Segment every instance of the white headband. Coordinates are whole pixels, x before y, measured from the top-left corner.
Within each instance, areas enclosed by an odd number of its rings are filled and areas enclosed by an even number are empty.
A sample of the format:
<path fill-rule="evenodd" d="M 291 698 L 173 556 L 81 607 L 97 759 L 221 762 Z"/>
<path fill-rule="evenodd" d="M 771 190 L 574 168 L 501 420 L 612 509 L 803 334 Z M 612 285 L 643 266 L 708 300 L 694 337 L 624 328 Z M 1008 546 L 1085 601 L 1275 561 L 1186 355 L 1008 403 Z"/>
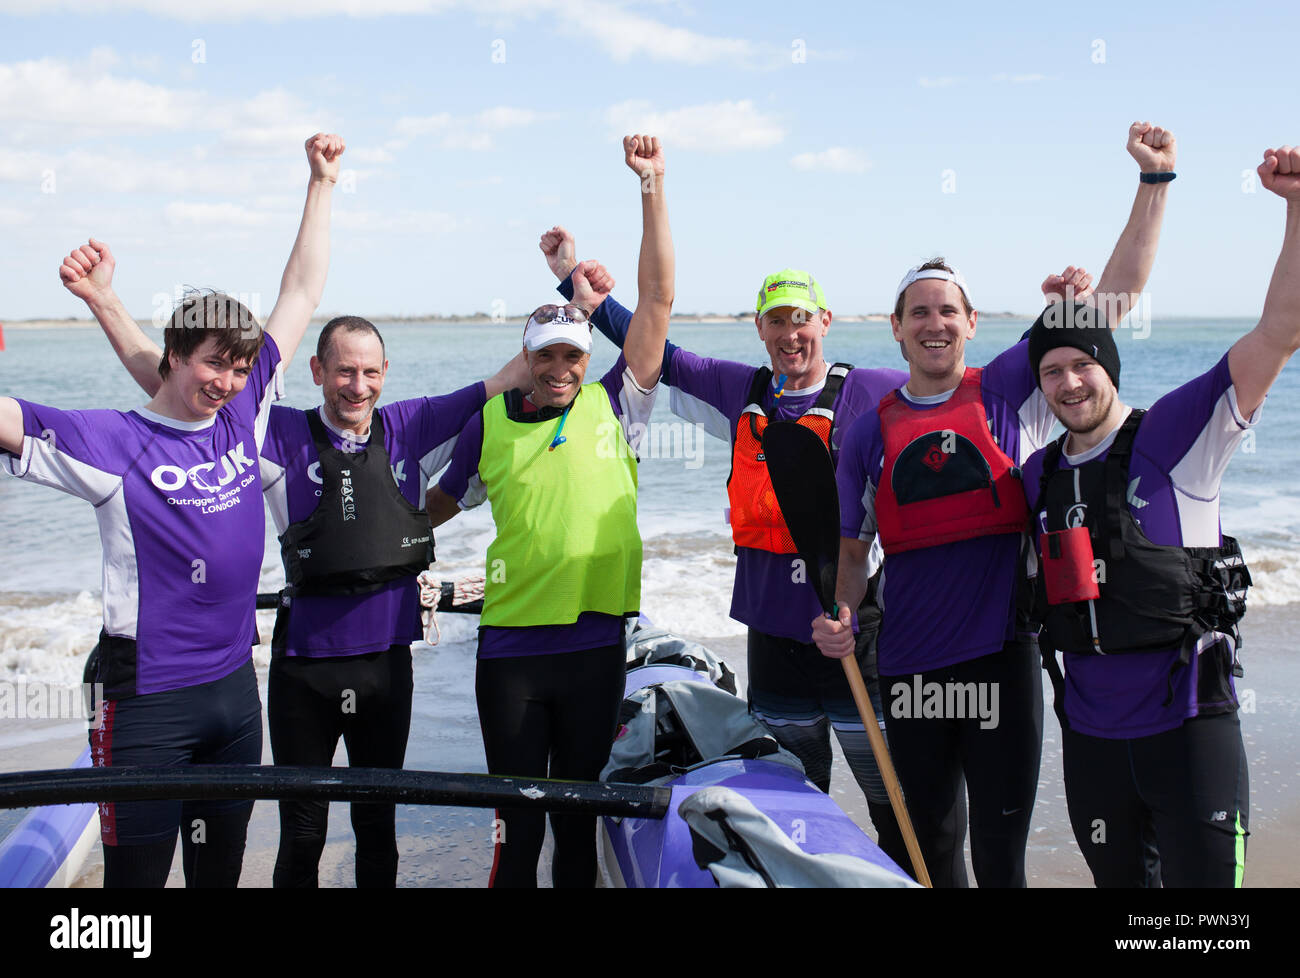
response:
<path fill-rule="evenodd" d="M 932 268 L 924 269 L 918 265 L 908 270 L 897 288 L 895 299 L 895 305 L 908 286 L 919 280 L 926 279 L 936 279 L 953 282 L 961 291 L 970 305 L 974 307 L 966 282 L 961 273 L 955 270 L 951 272 L 941 268 Z"/>

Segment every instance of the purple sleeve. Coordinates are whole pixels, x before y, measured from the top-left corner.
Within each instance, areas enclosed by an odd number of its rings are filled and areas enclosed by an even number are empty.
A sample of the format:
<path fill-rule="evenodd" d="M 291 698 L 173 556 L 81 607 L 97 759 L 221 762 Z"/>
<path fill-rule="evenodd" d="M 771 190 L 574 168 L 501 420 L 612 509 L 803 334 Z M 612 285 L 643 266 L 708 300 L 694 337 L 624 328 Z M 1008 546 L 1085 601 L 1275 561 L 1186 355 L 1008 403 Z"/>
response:
<path fill-rule="evenodd" d="M 264 344 L 251 370 L 244 389 L 220 410 L 231 412 L 238 421 L 251 427 L 256 427 L 258 419 L 265 412 L 265 420 L 269 421 L 268 402 L 280 397 L 280 382 L 277 369 L 281 361 L 281 354 L 272 336 L 268 332 L 264 337 Z M 259 430 L 259 453 L 262 434 Z"/>
<path fill-rule="evenodd" d="M 673 388 L 670 404 L 674 413 L 685 420 L 704 424 L 707 433 L 729 442 L 733 438 L 736 423 L 747 401 L 757 368 L 739 362 L 703 357 L 679 348 L 672 359 L 664 376 L 667 383 Z"/>
<path fill-rule="evenodd" d="M 1045 445 L 1056 422 L 1039 388 L 1029 361 L 1027 340 L 1022 339 L 992 360 L 983 370 L 981 378 L 982 395 L 993 432 L 1004 452 L 1019 464 L 1023 464 L 1032 452 Z"/>
<path fill-rule="evenodd" d="M 131 460 L 129 443 L 123 442 L 130 428 L 121 412 L 109 410 L 66 411 L 44 405 L 17 399 L 22 411 L 24 436 L 44 441 L 55 451 L 102 471 L 120 473 L 125 471 Z"/>
<path fill-rule="evenodd" d="M 1225 419 L 1229 431 L 1226 437 L 1214 438 L 1215 432 L 1207 432 L 1216 413 L 1225 410 L 1224 396 L 1233 387 L 1226 353 L 1213 368 L 1161 397 L 1153 404 L 1142 421 L 1135 450 L 1139 451 L 1163 472 L 1171 473 L 1199 441 L 1226 443 L 1232 440 L 1234 420 L 1239 427 L 1243 421 L 1235 411 L 1235 395 L 1232 401 L 1232 419 Z M 1217 445 L 1205 445 L 1208 454 L 1213 455 Z M 1204 468 L 1209 469 L 1216 467 L 1208 457 Z"/>
<path fill-rule="evenodd" d="M 440 490 L 459 502 L 464 498 L 469 488 L 470 479 L 477 475 L 482 449 L 483 432 L 482 413 L 480 412 L 472 416 L 464 426 L 457 441 L 449 464 L 438 484 Z"/>
<path fill-rule="evenodd" d="M 431 397 L 409 399 L 391 404 L 384 408 L 385 425 L 392 423 L 392 433 L 408 452 L 422 459 L 446 443 L 455 440 L 470 419 L 480 412 L 486 401 L 485 385 L 480 381 L 449 394 Z"/>
<path fill-rule="evenodd" d="M 868 501 L 875 498 L 871 487 L 869 463 L 876 453 L 879 427 L 878 416 L 874 411 L 859 416 L 846 433 L 840 453 L 836 476 L 840 508 L 841 536 L 854 539 L 863 539 L 864 527 L 872 528 L 864 539 L 871 539 L 874 535 L 875 521 L 874 504 L 868 512 Z"/>

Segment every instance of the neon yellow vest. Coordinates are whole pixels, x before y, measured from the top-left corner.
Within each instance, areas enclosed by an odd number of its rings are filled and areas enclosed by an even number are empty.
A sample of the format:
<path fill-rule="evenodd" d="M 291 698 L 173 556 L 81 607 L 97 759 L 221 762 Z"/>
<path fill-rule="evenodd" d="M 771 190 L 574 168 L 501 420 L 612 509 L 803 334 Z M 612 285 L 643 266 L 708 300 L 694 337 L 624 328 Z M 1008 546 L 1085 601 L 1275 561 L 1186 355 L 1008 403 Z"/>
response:
<path fill-rule="evenodd" d="M 490 502 L 498 536 L 488 548 L 482 626 L 519 626 L 573 624 L 583 611 L 625 616 L 639 611 L 642 544 L 636 521 L 637 465 L 602 384 L 582 386 L 563 424 L 564 443 L 549 451 L 561 419 L 530 423 L 510 420 L 501 394 L 483 408 L 483 441 L 479 472 Z"/>

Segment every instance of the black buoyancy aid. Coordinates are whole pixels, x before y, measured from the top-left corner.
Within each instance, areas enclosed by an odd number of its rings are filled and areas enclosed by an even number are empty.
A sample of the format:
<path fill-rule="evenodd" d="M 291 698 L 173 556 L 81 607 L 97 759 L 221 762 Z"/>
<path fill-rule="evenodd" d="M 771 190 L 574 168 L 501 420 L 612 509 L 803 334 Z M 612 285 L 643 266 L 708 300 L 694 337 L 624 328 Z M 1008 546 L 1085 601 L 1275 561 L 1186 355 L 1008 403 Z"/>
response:
<path fill-rule="evenodd" d="M 385 444 L 382 414 L 373 413 L 369 441 L 354 454 L 335 449 L 317 412 L 309 411 L 306 416 L 319 457 L 323 492 L 315 510 L 305 519 L 290 525 L 280 539 L 286 578 L 294 594 L 358 594 L 372 592 L 387 582 L 421 573 L 433 560 L 432 533 L 426 513 L 405 500 L 396 484 Z"/>
<path fill-rule="evenodd" d="M 746 405 L 739 418 L 733 444 L 732 467 L 727 484 L 733 540 L 737 546 L 784 554 L 797 551 L 778 504 L 762 449 L 762 437 L 770 418 L 761 403 L 773 376 L 771 369 L 765 366 L 756 370 Z M 828 371 L 823 388 L 814 404 L 795 422 L 814 431 L 830 452 L 836 404 L 845 379 L 854 366 L 846 363 L 835 363 Z"/>
<path fill-rule="evenodd" d="M 1132 445 L 1145 411 L 1134 409 L 1120 427 L 1106 457 L 1069 469 L 1058 468 L 1067 433 L 1046 448 L 1034 517 L 1046 513 L 1046 532 L 1038 539 L 1044 552 L 1056 547 L 1062 531 L 1085 527 L 1092 552 L 1074 558 L 1077 566 L 1054 569 L 1051 552 L 1040 557 L 1035 603 L 1043 628 L 1039 643 L 1055 665 L 1055 651 L 1104 655 L 1181 649 L 1174 670 L 1188 663 L 1200 637 L 1210 630 L 1228 635 L 1240 645 L 1237 623 L 1245 612 L 1245 593 L 1252 580 L 1236 540 L 1224 535 L 1221 547 L 1162 546 L 1151 542 L 1140 528 L 1127 502 Z M 1097 598 L 1048 604 L 1048 575 L 1056 572 L 1075 580 L 1087 572 L 1084 562 L 1091 562 Z M 1242 675 L 1234 656 L 1232 674 Z"/>
<path fill-rule="evenodd" d="M 967 368 L 960 384 L 946 402 L 929 410 L 916 410 L 906 405 L 897 390 L 883 397 L 878 406 L 884 450 L 882 471 L 875 499 L 878 533 L 887 555 L 995 534 L 1022 533 L 1028 517 L 1028 506 L 1019 469 L 998 444 L 990 429 L 981 394 L 981 368 Z"/>

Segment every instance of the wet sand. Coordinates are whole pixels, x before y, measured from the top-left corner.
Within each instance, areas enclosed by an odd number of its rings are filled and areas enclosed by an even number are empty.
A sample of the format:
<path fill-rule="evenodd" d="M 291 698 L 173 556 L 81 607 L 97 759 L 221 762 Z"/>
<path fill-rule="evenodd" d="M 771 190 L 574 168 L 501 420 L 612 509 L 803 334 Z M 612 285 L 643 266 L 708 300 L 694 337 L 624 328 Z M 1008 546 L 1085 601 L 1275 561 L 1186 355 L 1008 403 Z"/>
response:
<path fill-rule="evenodd" d="M 1243 698 L 1242 725 L 1250 767 L 1251 831 L 1247 853 L 1246 886 L 1257 887 L 1300 886 L 1300 666 L 1291 650 L 1292 636 L 1300 633 L 1300 605 L 1252 607 L 1245 621 L 1243 659 L 1246 675 L 1238 684 Z M 473 670 L 473 646 L 461 642 L 417 650 L 414 718 L 406 765 L 410 770 L 485 771 L 470 687 L 464 680 Z M 479 887 L 486 884 L 492 860 L 492 811 L 399 805 L 399 886 Z M 1043 760 L 1027 858 L 1030 887 L 1088 887 L 1092 881 L 1070 831 L 1061 774 L 1060 731 L 1049 701 L 1046 706 Z M 65 766 L 85 745 L 84 735 L 75 724 L 6 720 L 0 731 L 0 771 L 29 770 Z M 270 886 L 278 838 L 278 815 L 274 802 L 259 802 L 254 809 L 241 886 Z M 321 886 L 344 887 L 353 885 L 353 846 L 346 804 L 331 804 L 329 834 L 320 869 Z M 830 793 L 851 817 L 874 837 L 864 801 L 837 748 Z M 730 663 L 744 683 L 745 673 L 744 639 L 727 637 L 700 640 Z M 97 844 L 77 885 L 98 886 L 102 880 L 102 858 Z M 0 835 L 17 821 L 16 814 L 0 811 Z M 182 886 L 179 852 L 168 885 Z M 549 858 L 544 852 L 540 880 L 547 882 Z M 271 758 L 269 743 L 263 748 L 266 762 Z M 335 764 L 346 761 L 341 746 Z"/>

